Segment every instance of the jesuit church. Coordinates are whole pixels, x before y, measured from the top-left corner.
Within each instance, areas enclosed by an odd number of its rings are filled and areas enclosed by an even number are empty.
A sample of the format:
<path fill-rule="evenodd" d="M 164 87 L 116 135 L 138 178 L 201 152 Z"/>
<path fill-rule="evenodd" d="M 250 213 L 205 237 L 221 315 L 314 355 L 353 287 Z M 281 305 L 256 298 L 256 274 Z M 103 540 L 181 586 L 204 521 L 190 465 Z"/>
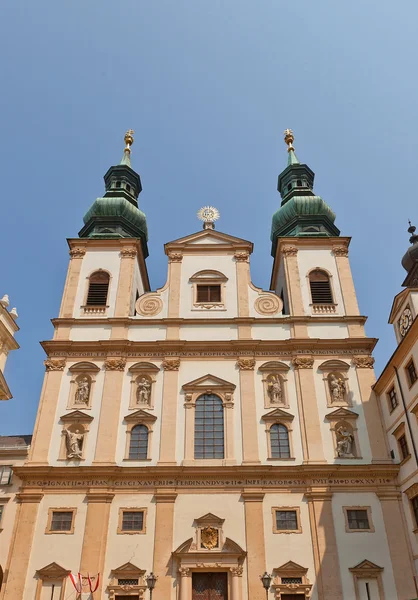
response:
<path fill-rule="evenodd" d="M 22 486 L 6 508 L 13 525 L 0 600 L 145 600 L 205 600 L 410 600 L 417 597 L 414 560 L 397 483 L 399 465 L 392 459 L 380 408 L 372 389 L 375 379 L 372 354 L 376 340 L 365 336 L 365 318 L 359 310 L 349 262 L 350 238 L 340 236 L 331 207 L 314 192 L 314 172 L 295 155 L 292 130 L 286 130 L 287 165 L 277 179 L 281 202 L 272 219 L 271 250 L 274 261 L 269 292 L 254 286 L 249 267 L 254 244 L 214 228 L 219 214 L 213 206 L 199 210 L 203 229 L 164 244 L 169 269 L 165 286 L 151 291 L 147 272 L 148 240 L 146 217 L 137 204 L 142 181 L 131 165 L 132 131 L 126 133 L 123 159 L 105 173 L 105 193 L 87 210 L 79 237 L 69 239 L 69 267 L 58 318 L 53 319 L 54 338 L 43 343 L 46 371 L 30 453 L 24 465 L 14 468 Z"/>

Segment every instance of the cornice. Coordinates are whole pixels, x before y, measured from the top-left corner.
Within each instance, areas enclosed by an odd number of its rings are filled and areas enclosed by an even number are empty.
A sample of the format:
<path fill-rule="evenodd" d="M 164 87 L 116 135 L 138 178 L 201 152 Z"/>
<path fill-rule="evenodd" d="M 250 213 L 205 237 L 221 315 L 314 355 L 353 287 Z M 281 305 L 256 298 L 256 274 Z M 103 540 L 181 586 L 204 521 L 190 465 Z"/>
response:
<path fill-rule="evenodd" d="M 87 341 L 53 340 L 40 342 L 48 357 L 74 357 L 85 358 L 115 356 L 122 358 L 139 358 L 153 356 L 159 358 L 194 356 L 224 356 L 227 351 L 231 357 L 238 358 L 242 355 L 288 357 L 289 360 L 296 355 L 307 354 L 314 356 L 327 356 L 344 355 L 348 357 L 359 355 L 363 356 L 371 354 L 377 341 L 375 338 L 360 338 L 335 339 L 293 338 L 283 340 L 225 340 L 211 341 L 209 351 L 207 341 L 164 340 L 154 341 L 110 340 Z"/>

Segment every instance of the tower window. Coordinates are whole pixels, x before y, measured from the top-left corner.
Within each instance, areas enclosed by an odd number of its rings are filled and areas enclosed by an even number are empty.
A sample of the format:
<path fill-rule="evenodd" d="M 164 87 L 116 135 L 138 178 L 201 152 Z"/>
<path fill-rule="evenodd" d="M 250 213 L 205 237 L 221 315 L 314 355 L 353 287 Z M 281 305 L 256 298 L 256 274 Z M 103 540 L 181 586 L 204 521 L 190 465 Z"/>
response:
<path fill-rule="evenodd" d="M 297 180 L 297 185 L 298 187 L 302 187 L 302 180 Z"/>
<path fill-rule="evenodd" d="M 196 399 L 195 424 L 195 459 L 224 459 L 224 423 L 223 404 L 221 399 L 217 396 L 213 394 L 206 394 Z"/>
<path fill-rule="evenodd" d="M 210 303 L 221 302 L 221 285 L 203 285 L 197 284 L 197 303 Z"/>
<path fill-rule="evenodd" d="M 309 273 L 309 278 L 312 302 L 314 304 L 333 304 L 333 297 L 331 288 L 330 279 L 327 273 L 321 270 L 317 269 Z"/>
<path fill-rule="evenodd" d="M 147 426 L 142 424 L 139 424 L 132 428 L 131 433 L 129 448 L 129 459 L 138 460 L 146 460 L 148 456 L 148 440 L 149 432 Z"/>
<path fill-rule="evenodd" d="M 122 182 L 118 181 L 116 183 L 116 188 L 121 188 L 121 183 Z"/>
<path fill-rule="evenodd" d="M 273 424 L 270 429 L 270 435 L 271 457 L 274 458 L 290 458 L 290 452 L 289 435 L 288 430 L 285 425 L 281 424 Z"/>
<path fill-rule="evenodd" d="M 131 190 L 131 186 L 128 184 L 126 184 L 126 189 L 129 193 Z"/>
<path fill-rule="evenodd" d="M 290 182 L 287 186 L 287 190 L 290 191 L 292 189 L 292 185 Z"/>
<path fill-rule="evenodd" d="M 86 304 L 88 306 L 106 306 L 110 279 L 109 273 L 102 271 L 97 271 L 90 276 L 89 282 L 89 286 Z"/>

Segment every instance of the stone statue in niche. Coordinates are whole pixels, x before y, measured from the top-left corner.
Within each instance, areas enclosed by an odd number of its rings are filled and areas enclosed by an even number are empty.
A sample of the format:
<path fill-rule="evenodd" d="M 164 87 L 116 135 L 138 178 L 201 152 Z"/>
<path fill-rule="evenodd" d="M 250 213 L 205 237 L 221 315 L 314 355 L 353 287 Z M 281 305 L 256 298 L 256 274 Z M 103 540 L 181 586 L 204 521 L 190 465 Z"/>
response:
<path fill-rule="evenodd" d="M 151 383 L 144 377 L 138 382 L 137 393 L 137 400 L 138 404 L 149 404 L 151 396 Z"/>
<path fill-rule="evenodd" d="M 89 401 L 90 389 L 90 382 L 87 377 L 83 377 L 77 381 L 77 388 L 75 396 L 75 404 L 83 404 L 87 405 Z"/>
<path fill-rule="evenodd" d="M 66 443 L 67 459 L 82 459 L 82 445 L 83 447 L 84 434 L 77 429 L 74 433 L 64 428 L 64 433 L 66 437 Z"/>
<path fill-rule="evenodd" d="M 344 401 L 344 397 L 346 392 L 346 386 L 344 381 L 341 377 L 337 378 L 333 373 L 329 377 L 329 385 L 331 396 L 332 402 L 337 402 Z"/>
<path fill-rule="evenodd" d="M 277 375 L 271 375 L 269 378 L 267 392 L 270 399 L 271 403 L 282 403 L 282 391 L 280 379 Z"/>
<path fill-rule="evenodd" d="M 342 425 L 336 430 L 337 452 L 339 457 L 349 458 L 353 458 L 352 447 L 353 449 L 354 436 L 346 427 Z"/>

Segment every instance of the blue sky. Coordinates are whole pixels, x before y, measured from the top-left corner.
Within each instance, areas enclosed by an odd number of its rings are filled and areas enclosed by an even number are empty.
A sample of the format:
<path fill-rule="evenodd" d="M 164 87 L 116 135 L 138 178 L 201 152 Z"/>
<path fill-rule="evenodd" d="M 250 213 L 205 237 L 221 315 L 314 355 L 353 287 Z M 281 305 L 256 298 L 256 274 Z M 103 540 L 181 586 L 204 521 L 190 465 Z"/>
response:
<path fill-rule="evenodd" d="M 289 3 L 281 0 L 196 0 L 52 1 L 22 2 L 2 2 L 0 29 L 2 76 L 0 103 L 0 153 L 1 175 L 0 296 L 7 292 L 19 313 L 19 351 L 10 354 L 5 374 L 15 398 L 0 405 L 0 434 L 31 433 L 42 383 L 44 354 L 38 342 L 52 337 L 51 318 L 57 316 L 68 262 L 66 238 L 78 235 L 84 213 L 103 190 L 103 173 L 121 158 L 124 132 L 131 127 L 136 133 L 132 156 L 133 166 L 141 174 L 143 190 L 139 200 L 148 220 L 150 257 L 147 262 L 153 289 L 164 284 L 167 268 L 162 243 L 200 229 L 195 213 L 202 205 L 213 204 L 222 212 L 217 229 L 255 242 L 251 276 L 256 285 L 268 288 L 272 263 L 269 237 L 272 213 L 278 208 L 277 177 L 287 162 L 282 133 L 287 126 L 294 130 L 297 156 L 316 172 L 315 190 L 334 209 L 342 235 L 353 236 L 350 257 L 362 314 L 368 314 L 367 335 L 381 338 L 376 350 L 377 370 L 382 368 L 396 345 L 387 319 L 392 300 L 405 276 L 399 261 L 408 246 L 407 219 L 418 222 L 414 177 L 418 164 L 416 99 L 418 95 L 416 25 L 418 9 L 417 0 L 345 2 L 322 0 Z"/>

